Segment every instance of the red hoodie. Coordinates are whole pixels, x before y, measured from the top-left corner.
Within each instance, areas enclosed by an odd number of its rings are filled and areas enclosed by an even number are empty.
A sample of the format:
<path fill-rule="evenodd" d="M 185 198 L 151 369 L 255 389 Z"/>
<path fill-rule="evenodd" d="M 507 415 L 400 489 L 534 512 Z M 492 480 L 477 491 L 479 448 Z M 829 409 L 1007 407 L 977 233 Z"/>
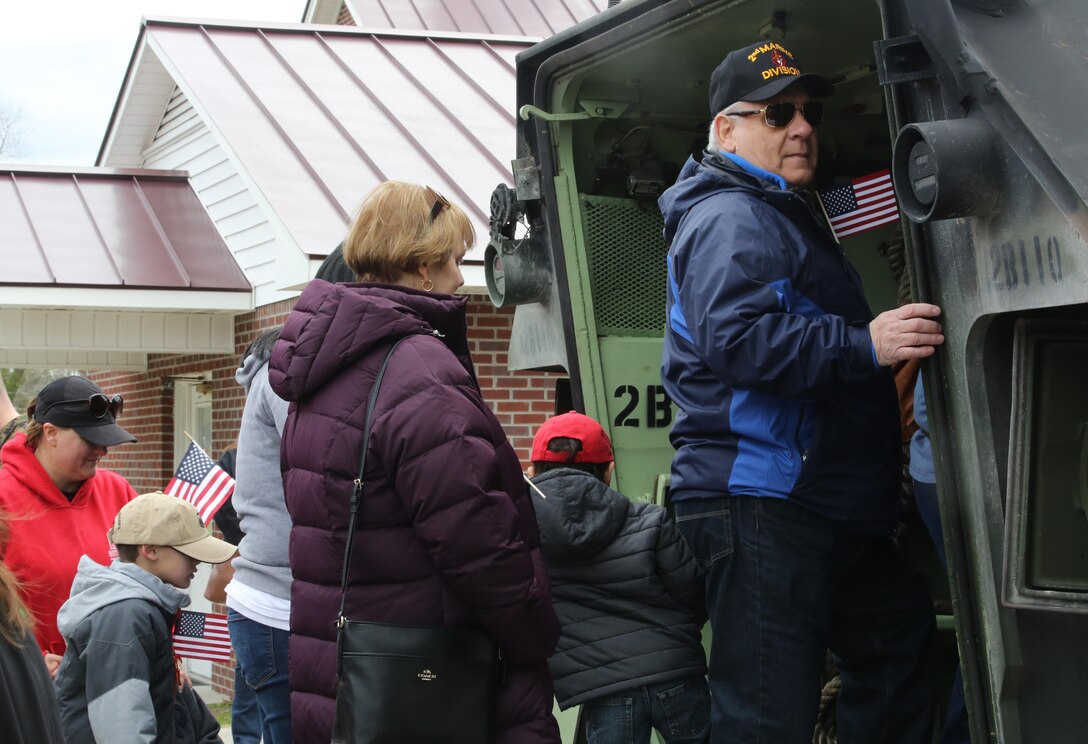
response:
<path fill-rule="evenodd" d="M 57 628 L 56 618 L 59 608 L 68 597 L 80 557 L 85 554 L 98 563 L 110 565 L 110 545 L 106 534 L 120 508 L 137 494 L 125 479 L 113 472 L 98 469 L 96 475 L 84 482 L 71 503 L 56 486 L 27 445 L 25 434 L 20 432 L 3 446 L 0 473 L 0 507 L 8 521 L 11 537 L 2 558 L 19 580 L 23 599 L 34 616 L 36 640 L 43 650 L 63 656 L 65 644 Z"/>

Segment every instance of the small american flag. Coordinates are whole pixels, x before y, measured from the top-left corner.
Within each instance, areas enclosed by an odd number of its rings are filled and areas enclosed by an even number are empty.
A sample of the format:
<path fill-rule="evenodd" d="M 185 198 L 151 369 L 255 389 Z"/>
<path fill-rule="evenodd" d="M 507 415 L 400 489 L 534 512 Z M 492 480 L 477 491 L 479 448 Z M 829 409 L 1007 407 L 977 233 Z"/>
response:
<path fill-rule="evenodd" d="M 184 611 L 180 612 L 174 633 L 174 652 L 176 656 L 230 663 L 231 647 L 226 616 L 221 614 Z"/>
<path fill-rule="evenodd" d="M 833 230 L 838 239 L 900 220 L 889 170 L 885 169 L 853 180 L 851 184 L 821 192 L 819 195 Z"/>
<path fill-rule="evenodd" d="M 214 462 L 194 441 L 189 447 L 164 492 L 188 502 L 196 508 L 205 523 L 209 522 L 222 505 L 232 495 L 235 485 L 235 480 Z"/>

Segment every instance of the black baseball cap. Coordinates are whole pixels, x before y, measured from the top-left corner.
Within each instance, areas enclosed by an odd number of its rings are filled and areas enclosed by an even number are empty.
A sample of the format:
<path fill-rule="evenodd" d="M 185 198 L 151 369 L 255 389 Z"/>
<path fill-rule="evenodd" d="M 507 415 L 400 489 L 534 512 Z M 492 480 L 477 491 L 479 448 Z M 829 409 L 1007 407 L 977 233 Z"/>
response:
<path fill-rule="evenodd" d="M 113 400 L 120 400 L 120 395 L 110 399 L 98 385 L 83 376 L 66 376 L 53 381 L 44 387 L 38 395 L 31 414 L 34 420 L 40 423 L 51 423 L 58 427 L 74 429 L 82 438 L 97 446 L 109 447 L 128 442 L 136 442 L 136 438 L 116 423 Z M 101 396 L 102 400 L 92 402 L 93 396 Z"/>
<path fill-rule="evenodd" d="M 794 54 L 778 42 L 762 41 L 730 52 L 711 74 L 709 103 L 712 117 L 737 101 L 759 102 L 772 98 L 794 83 L 802 82 L 813 97 L 829 97 L 834 90 L 827 79 L 815 73 L 803 73 L 800 63 Z"/>

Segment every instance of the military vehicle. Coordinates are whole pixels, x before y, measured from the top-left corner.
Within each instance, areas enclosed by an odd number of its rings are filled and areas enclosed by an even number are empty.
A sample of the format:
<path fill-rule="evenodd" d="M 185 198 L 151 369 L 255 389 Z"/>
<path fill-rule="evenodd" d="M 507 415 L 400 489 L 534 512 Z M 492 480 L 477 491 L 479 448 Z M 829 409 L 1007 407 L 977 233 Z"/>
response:
<path fill-rule="evenodd" d="M 1088 741 L 1088 182 L 1088 4 L 1084 0 L 626 0 L 518 56 L 518 124 L 513 188 L 499 187 L 492 197 L 493 230 L 486 265 L 492 299 L 499 306 L 517 306 L 509 357 L 513 368 L 565 370 L 570 379 L 557 398 L 605 423 L 617 447 L 617 487 L 632 498 L 665 501 L 672 453 L 667 436 L 675 411 L 659 383 L 660 356 L 665 323 L 666 252 L 656 200 L 688 156 L 705 146 L 708 124 L 707 77 L 727 51 L 761 39 L 782 43 L 835 84 L 821 127 L 818 186 L 834 187 L 883 168 L 891 169 L 901 215 L 894 223 L 841 239 L 842 247 L 863 277 L 874 313 L 895 306 L 905 263 L 908 295 L 941 305 L 947 343 L 922 369 L 930 412 L 949 569 L 943 572 L 922 529 L 906 530 L 903 549 L 930 578 L 949 669 L 959 640 L 973 741 L 1030 744 Z"/>

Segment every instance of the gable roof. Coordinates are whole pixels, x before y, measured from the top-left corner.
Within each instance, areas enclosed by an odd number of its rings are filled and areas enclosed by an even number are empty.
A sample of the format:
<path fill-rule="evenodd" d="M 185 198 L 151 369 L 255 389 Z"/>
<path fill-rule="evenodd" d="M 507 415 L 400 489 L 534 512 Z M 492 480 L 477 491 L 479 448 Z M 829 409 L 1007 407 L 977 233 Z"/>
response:
<path fill-rule="evenodd" d="M 32 285 L 36 287 L 137 288 L 151 289 L 250 292 L 251 287 L 188 184 L 186 172 L 111 169 L 76 170 L 27 166 L 0 166 L 0 266 L 0 285 Z M 52 298 L 52 304 L 64 304 L 59 297 Z"/>
<path fill-rule="evenodd" d="M 515 55 L 532 44 L 532 39 L 428 32 L 371 31 L 339 26 L 268 25 L 218 25 L 197 21 L 146 19 L 98 159 L 99 166 L 140 167 L 176 85 L 259 196 L 281 244 L 277 249 L 295 274 L 281 274 L 279 288 L 310 279 L 289 254 L 319 260 L 339 243 L 362 196 L 381 181 L 395 179 L 430 185 L 466 210 L 477 229 L 477 248 L 469 258 L 480 257 L 487 242 L 490 195 L 497 183 L 510 183 L 510 163 L 515 151 Z"/>
<path fill-rule="evenodd" d="M 233 315 L 253 309 L 253 291 L 192 188 L 185 172 L 114 169 L 66 169 L 30 166 L 0 166 L 0 367 L 147 369 L 148 353 L 226 354 L 234 352 Z"/>

